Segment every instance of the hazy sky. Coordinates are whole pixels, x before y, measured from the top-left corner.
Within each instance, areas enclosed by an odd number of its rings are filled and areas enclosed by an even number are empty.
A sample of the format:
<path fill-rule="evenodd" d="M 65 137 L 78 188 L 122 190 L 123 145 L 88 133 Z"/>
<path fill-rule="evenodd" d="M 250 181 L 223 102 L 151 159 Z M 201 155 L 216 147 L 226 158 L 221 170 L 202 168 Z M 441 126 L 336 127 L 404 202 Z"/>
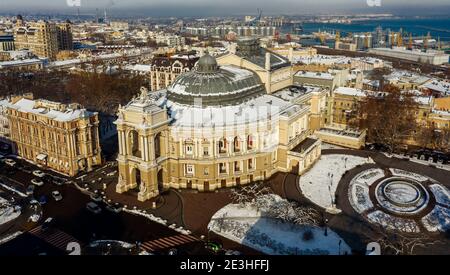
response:
<path fill-rule="evenodd" d="M 366 1 L 376 1 L 374 0 L 0 0 L 0 13 L 16 11 L 65 11 L 76 10 L 76 7 L 69 7 L 67 2 L 72 2 L 81 1 L 80 11 L 87 11 L 97 8 L 101 9 L 108 8 L 114 13 L 119 13 L 119 11 L 146 13 L 150 15 L 200 15 L 234 15 L 248 13 L 256 13 L 257 7 L 262 8 L 265 14 L 274 14 L 278 13 L 293 14 L 300 14 L 344 12 L 352 12 L 356 13 L 361 12 L 385 12 L 406 13 L 415 11 L 420 13 L 420 11 L 429 12 L 434 10 L 438 13 L 444 14 L 450 10 L 450 0 L 381 0 L 381 7 L 369 7 Z"/>

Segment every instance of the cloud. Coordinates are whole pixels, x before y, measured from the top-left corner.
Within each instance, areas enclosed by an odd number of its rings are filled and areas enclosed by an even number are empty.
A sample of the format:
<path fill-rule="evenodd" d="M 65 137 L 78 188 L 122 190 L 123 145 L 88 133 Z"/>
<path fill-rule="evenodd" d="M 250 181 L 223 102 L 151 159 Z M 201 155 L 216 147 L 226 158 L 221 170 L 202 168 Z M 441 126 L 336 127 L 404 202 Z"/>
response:
<path fill-rule="evenodd" d="M 367 6 L 367 0 L 279 0 L 275 1 L 257 0 L 160 0 L 81 0 L 81 5 L 80 9 L 88 10 L 108 8 L 113 12 L 124 11 L 146 13 L 155 15 L 160 14 L 177 16 L 178 15 L 205 15 L 209 14 L 214 15 L 234 15 L 246 13 L 256 13 L 256 8 L 262 8 L 265 14 L 283 13 L 290 14 L 304 14 L 322 12 L 326 12 L 359 11 L 364 10 L 368 12 L 373 11 L 396 9 L 403 9 L 408 10 L 412 7 L 427 7 L 431 9 L 438 6 L 450 6 L 450 2 L 446 0 L 381 0 L 382 5 L 381 9 Z M 58 11 L 74 9 L 66 4 L 66 0 L 0 0 L 0 10 L 5 11 L 41 11 L 45 10 L 52 11 Z"/>

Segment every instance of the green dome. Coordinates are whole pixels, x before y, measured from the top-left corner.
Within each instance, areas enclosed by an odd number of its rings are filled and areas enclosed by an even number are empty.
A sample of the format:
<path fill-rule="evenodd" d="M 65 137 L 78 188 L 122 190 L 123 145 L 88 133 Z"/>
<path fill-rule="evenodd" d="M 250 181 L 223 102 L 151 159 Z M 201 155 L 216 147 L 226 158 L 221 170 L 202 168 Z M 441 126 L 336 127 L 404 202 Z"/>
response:
<path fill-rule="evenodd" d="M 193 70 L 179 76 L 167 89 L 167 98 L 171 101 L 186 105 L 202 104 L 202 106 L 223 106 L 236 105 L 266 93 L 264 85 L 259 78 L 254 72 L 234 66 L 218 66 L 216 59 L 208 54 L 198 60 L 197 67 Z"/>
<path fill-rule="evenodd" d="M 208 73 L 210 72 L 214 72 L 218 70 L 218 65 L 216 59 L 210 55 L 209 54 L 207 51 L 206 54 L 202 56 L 199 60 L 197 64 L 197 71 L 200 72 Z"/>

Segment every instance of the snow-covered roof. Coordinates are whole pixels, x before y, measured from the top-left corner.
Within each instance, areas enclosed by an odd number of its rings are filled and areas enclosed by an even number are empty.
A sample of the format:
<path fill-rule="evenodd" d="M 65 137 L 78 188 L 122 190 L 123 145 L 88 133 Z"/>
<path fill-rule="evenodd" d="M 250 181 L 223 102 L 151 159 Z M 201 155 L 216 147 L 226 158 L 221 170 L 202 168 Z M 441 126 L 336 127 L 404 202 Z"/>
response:
<path fill-rule="evenodd" d="M 185 73 L 180 76 L 167 88 L 169 99 L 183 104 L 193 104 L 194 98 L 201 99 L 203 105 L 219 106 L 220 105 L 233 105 L 245 101 L 249 98 L 265 93 L 265 88 L 260 79 L 254 72 L 234 66 L 229 65 L 217 67 L 214 57 L 208 56 L 210 64 L 200 64 L 190 72 Z"/>
<path fill-rule="evenodd" d="M 445 96 L 446 95 L 450 95 L 450 82 L 446 80 L 431 79 L 431 80 L 420 87 L 425 88 L 435 91 L 436 91 L 440 93 Z"/>
<path fill-rule="evenodd" d="M 50 63 L 49 66 L 50 67 L 57 67 L 64 66 L 73 65 L 81 63 L 81 59 L 68 59 L 70 60 L 55 61 Z"/>
<path fill-rule="evenodd" d="M 408 71 L 400 70 L 396 70 L 386 77 L 387 80 L 393 82 L 407 82 L 411 83 L 422 84 L 430 80 L 431 79 L 427 76 L 418 74 Z"/>
<path fill-rule="evenodd" d="M 263 95 L 238 105 L 222 106 L 210 106 L 205 108 L 179 104 L 171 101 L 166 101 L 165 104 L 173 121 L 173 126 L 180 127 L 224 127 L 258 122 L 278 118 L 288 113 L 293 111 L 292 108 L 296 108 L 298 113 L 300 106 L 292 104 L 289 102 L 275 96 L 269 95 Z"/>
<path fill-rule="evenodd" d="M 303 86 L 292 86 L 278 91 L 272 94 L 273 95 L 280 98 L 284 100 L 293 102 L 296 99 L 308 94 L 310 94 L 313 92 L 317 92 L 321 91 L 321 87 Z"/>
<path fill-rule="evenodd" d="M 11 103 L 10 102 L 8 99 L 0 99 L 0 113 L 2 113 L 5 109 L 6 111 L 6 108 L 10 106 Z"/>
<path fill-rule="evenodd" d="M 38 104 L 41 102 L 47 103 L 51 103 L 56 104 L 53 102 L 38 101 L 22 98 L 14 104 L 11 104 L 9 107 L 18 111 L 22 112 L 31 113 L 47 117 L 53 120 L 62 122 L 66 122 L 91 116 L 95 114 L 84 109 L 66 109 L 66 111 L 60 111 L 52 109 L 44 104 Z"/>
<path fill-rule="evenodd" d="M 433 97 L 429 96 L 417 96 L 413 98 L 415 99 L 415 101 L 420 104 L 423 105 L 430 105 L 432 103 Z"/>
<path fill-rule="evenodd" d="M 18 60 L 8 61 L 0 62 L 0 68 L 4 67 L 17 66 L 24 65 L 28 65 L 40 63 L 43 63 L 43 61 L 39 59 L 35 58 L 34 59 L 30 59 Z"/>
<path fill-rule="evenodd" d="M 334 77 L 334 75 L 329 73 L 314 72 L 306 71 L 300 71 L 296 73 L 295 76 L 299 77 L 314 78 L 332 80 Z"/>
<path fill-rule="evenodd" d="M 321 55 L 316 55 L 314 56 L 302 56 L 300 57 L 296 56 L 294 57 L 294 61 L 299 62 L 306 64 L 321 64 L 325 65 L 342 64 L 350 64 L 352 59 L 353 58 L 343 56 L 339 56 Z"/>
<path fill-rule="evenodd" d="M 366 92 L 362 90 L 354 88 L 346 87 L 338 87 L 334 92 L 334 93 L 339 94 L 353 96 L 362 97 L 366 96 Z"/>
<path fill-rule="evenodd" d="M 151 70 L 151 65 L 139 64 L 135 64 L 137 65 L 129 65 L 125 66 L 125 70 L 135 71 L 144 72 L 150 72 Z"/>
<path fill-rule="evenodd" d="M 439 110 L 433 109 L 432 112 L 433 113 L 443 116 L 445 116 L 450 117 L 450 111 Z"/>

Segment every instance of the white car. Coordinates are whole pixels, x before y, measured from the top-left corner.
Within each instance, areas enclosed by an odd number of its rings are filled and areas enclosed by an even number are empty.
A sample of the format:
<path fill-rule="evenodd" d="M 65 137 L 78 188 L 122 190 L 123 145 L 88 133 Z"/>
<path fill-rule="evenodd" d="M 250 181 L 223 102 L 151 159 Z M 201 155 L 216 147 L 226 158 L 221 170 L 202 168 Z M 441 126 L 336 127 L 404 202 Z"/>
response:
<path fill-rule="evenodd" d="M 43 186 L 44 184 L 44 182 L 40 179 L 33 179 L 32 178 L 31 183 L 37 186 Z"/>
<path fill-rule="evenodd" d="M 16 163 L 14 160 L 10 159 L 6 159 L 4 160 L 5 164 L 6 164 L 10 166 L 14 166 Z"/>
<path fill-rule="evenodd" d="M 46 174 L 43 172 L 39 170 L 34 170 L 32 174 L 35 176 L 40 177 L 38 178 L 43 178 Z"/>
<path fill-rule="evenodd" d="M 56 202 L 57 201 L 61 201 L 63 198 L 60 192 L 55 190 L 55 191 L 52 192 L 52 195 Z"/>

